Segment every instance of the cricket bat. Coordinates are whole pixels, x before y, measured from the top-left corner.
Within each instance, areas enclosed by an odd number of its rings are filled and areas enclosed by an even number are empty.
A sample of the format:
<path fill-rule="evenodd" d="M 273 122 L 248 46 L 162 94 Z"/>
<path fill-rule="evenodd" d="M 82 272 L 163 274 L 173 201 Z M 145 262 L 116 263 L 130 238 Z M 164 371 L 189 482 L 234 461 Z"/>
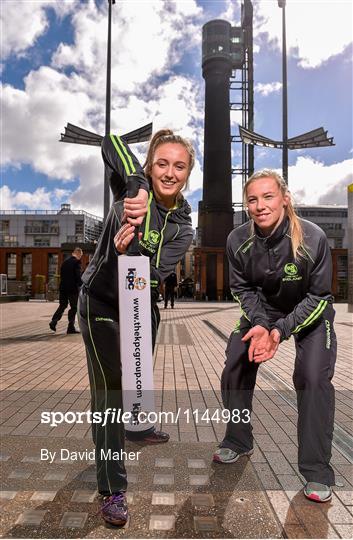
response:
<path fill-rule="evenodd" d="M 129 422 L 125 424 L 125 428 L 130 431 L 142 431 L 152 427 L 154 423 L 145 422 L 147 413 L 155 411 L 154 394 L 151 313 L 150 262 L 148 257 L 140 254 L 139 249 L 138 227 L 135 227 L 135 237 L 130 244 L 127 253 L 118 257 L 118 273 L 120 343 L 122 374 L 123 405 L 124 413 L 130 413 Z M 127 191 L 129 197 L 136 196 L 138 189 L 134 180 L 128 180 Z"/>

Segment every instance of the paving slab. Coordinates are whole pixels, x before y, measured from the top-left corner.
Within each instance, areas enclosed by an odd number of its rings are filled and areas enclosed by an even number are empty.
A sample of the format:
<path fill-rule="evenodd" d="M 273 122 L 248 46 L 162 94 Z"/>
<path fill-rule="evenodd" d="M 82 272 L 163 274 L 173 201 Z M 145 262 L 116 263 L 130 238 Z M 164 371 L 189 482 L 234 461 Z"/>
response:
<path fill-rule="evenodd" d="M 129 504 L 131 517 L 128 528 L 116 530 L 116 535 L 131 538 L 149 537 L 198 538 L 208 531 L 216 538 L 282 538 L 282 529 L 274 515 L 268 498 L 250 460 L 246 458 L 226 467 L 211 462 L 213 445 L 205 443 L 171 443 L 154 447 L 142 447 L 128 441 L 127 449 L 132 452 L 138 447 L 140 456 L 136 466 L 138 481 L 128 486 Z M 105 537 L 106 529 L 101 527 L 101 519 L 97 514 L 99 499 L 94 491 L 86 490 L 85 478 L 95 475 L 95 468 L 86 459 L 72 464 L 60 465 L 46 461 L 26 463 L 31 476 L 27 478 L 11 478 L 10 470 L 23 459 L 24 452 L 23 443 L 19 437 L 5 437 L 2 443 L 11 459 L 3 463 L 1 483 L 6 491 L 8 502 L 2 524 L 2 534 L 7 537 L 51 538 L 56 537 L 61 538 L 79 536 L 87 536 L 94 531 L 96 538 Z M 88 453 L 92 448 L 79 440 L 31 438 L 31 450 L 33 455 L 39 454 L 44 444 L 51 452 L 63 445 L 72 452 Z M 60 468 L 67 476 L 55 490 L 48 489 L 48 473 L 53 467 Z M 173 462 L 172 474 L 161 475 L 158 463 L 170 464 L 170 458 Z M 207 474 L 198 475 L 194 474 L 195 469 L 189 467 L 190 463 L 200 465 Z M 155 483 L 156 476 L 168 477 L 172 482 Z"/>
<path fill-rule="evenodd" d="M 255 450 L 251 460 L 244 459 L 230 466 L 211 464 L 212 453 L 225 432 L 220 389 L 220 377 L 223 368 L 225 344 L 241 312 L 232 303 L 176 303 L 174 311 L 161 309 L 161 326 L 154 355 L 154 367 L 157 411 L 168 411 L 178 415 L 177 421 L 161 418 L 157 428 L 170 432 L 172 442 L 160 447 L 144 448 L 128 443 L 126 447 L 132 451 L 142 451 L 141 461 L 126 460 L 129 482 L 128 501 L 132 517 L 123 529 L 105 527 L 98 515 L 99 501 L 96 495 L 95 470 L 93 457 L 78 461 L 58 454 L 60 448 L 92 452 L 91 425 L 62 423 L 54 427 L 42 422 L 43 411 L 67 413 L 88 411 L 90 396 L 83 341 L 80 335 L 66 336 L 66 320 L 59 321 L 56 334 L 51 333 L 47 325 L 58 304 L 47 302 L 26 302 L 2 305 L 1 329 L 3 361 L 1 367 L 2 389 L 0 406 L 1 464 L 3 476 L 0 502 L 3 512 L 1 524 L 3 537 L 110 538 L 172 538 L 253 537 L 324 538 L 351 537 L 353 512 L 353 469 L 352 338 L 353 319 L 345 305 L 336 305 L 336 331 L 338 339 L 338 357 L 333 381 L 336 389 L 336 414 L 332 461 L 338 485 L 334 488 L 334 498 L 330 504 L 318 505 L 306 500 L 302 493 L 303 480 L 297 467 L 296 400 L 292 379 L 295 353 L 293 339 L 282 343 L 274 359 L 260 367 L 254 398 L 252 421 L 254 428 Z M 42 460 L 41 447 L 57 453 L 52 463 Z"/>

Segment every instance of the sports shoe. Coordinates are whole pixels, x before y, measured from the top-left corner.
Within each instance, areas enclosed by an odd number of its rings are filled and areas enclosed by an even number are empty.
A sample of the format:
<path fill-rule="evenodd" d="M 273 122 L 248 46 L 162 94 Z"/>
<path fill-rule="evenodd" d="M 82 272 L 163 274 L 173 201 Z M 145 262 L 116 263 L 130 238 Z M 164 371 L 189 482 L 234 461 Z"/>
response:
<path fill-rule="evenodd" d="M 79 334 L 80 332 L 78 330 L 77 331 L 75 327 L 68 327 L 67 332 L 67 334 Z"/>
<path fill-rule="evenodd" d="M 101 508 L 101 514 L 104 520 L 108 523 L 115 525 L 123 525 L 127 522 L 128 518 L 128 511 L 126 499 L 125 492 L 121 491 L 104 498 Z"/>
<path fill-rule="evenodd" d="M 138 439 L 138 435 L 133 432 L 125 432 L 126 439 L 139 444 L 159 444 L 169 442 L 170 436 L 168 433 L 154 430 L 143 437 L 139 438 Z"/>
<path fill-rule="evenodd" d="M 55 332 L 56 332 L 56 323 L 55 323 L 52 321 L 50 321 L 49 324 L 50 329 Z"/>
<path fill-rule="evenodd" d="M 160 431 L 155 430 L 149 434 L 138 442 L 142 442 L 146 444 L 157 444 L 169 442 L 170 436 L 168 433 Z"/>
<path fill-rule="evenodd" d="M 306 486 L 305 486 L 303 491 L 306 498 L 313 501 L 318 502 L 325 502 L 329 501 L 332 497 L 332 490 L 330 486 L 323 484 L 315 482 L 307 482 Z"/>
<path fill-rule="evenodd" d="M 251 456 L 253 453 L 253 449 L 247 452 L 238 453 L 228 448 L 220 448 L 214 453 L 213 458 L 213 462 L 218 463 L 228 464 L 231 463 L 235 463 L 240 457 L 245 456 Z"/>

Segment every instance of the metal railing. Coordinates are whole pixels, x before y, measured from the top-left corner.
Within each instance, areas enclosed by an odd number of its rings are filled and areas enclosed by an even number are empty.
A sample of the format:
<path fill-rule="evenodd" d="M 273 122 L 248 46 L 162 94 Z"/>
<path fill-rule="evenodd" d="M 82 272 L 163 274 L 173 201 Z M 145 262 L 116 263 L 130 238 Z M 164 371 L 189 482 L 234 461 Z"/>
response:
<path fill-rule="evenodd" d="M 72 210 L 68 211 L 54 210 L 22 210 L 16 209 L 18 210 L 0 210 L 0 217 L 3 215 L 73 215 L 71 214 L 80 215 L 84 215 L 98 221 L 102 221 L 102 218 L 94 215 L 82 210 Z"/>

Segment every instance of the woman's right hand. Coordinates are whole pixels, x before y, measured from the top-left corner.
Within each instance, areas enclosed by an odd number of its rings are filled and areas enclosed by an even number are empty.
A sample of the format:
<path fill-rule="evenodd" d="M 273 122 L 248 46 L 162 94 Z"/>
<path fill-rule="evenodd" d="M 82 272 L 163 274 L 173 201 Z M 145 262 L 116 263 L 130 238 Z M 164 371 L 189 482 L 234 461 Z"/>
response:
<path fill-rule="evenodd" d="M 131 225 L 137 226 L 141 224 L 147 212 L 148 208 L 148 192 L 143 189 L 139 189 L 138 194 L 133 198 L 124 198 L 124 216 L 123 220 L 128 222 Z"/>
<path fill-rule="evenodd" d="M 114 238 L 114 243 L 117 251 L 121 254 L 126 253 L 128 247 L 134 236 L 135 227 L 127 223 L 121 227 L 116 234 Z"/>

